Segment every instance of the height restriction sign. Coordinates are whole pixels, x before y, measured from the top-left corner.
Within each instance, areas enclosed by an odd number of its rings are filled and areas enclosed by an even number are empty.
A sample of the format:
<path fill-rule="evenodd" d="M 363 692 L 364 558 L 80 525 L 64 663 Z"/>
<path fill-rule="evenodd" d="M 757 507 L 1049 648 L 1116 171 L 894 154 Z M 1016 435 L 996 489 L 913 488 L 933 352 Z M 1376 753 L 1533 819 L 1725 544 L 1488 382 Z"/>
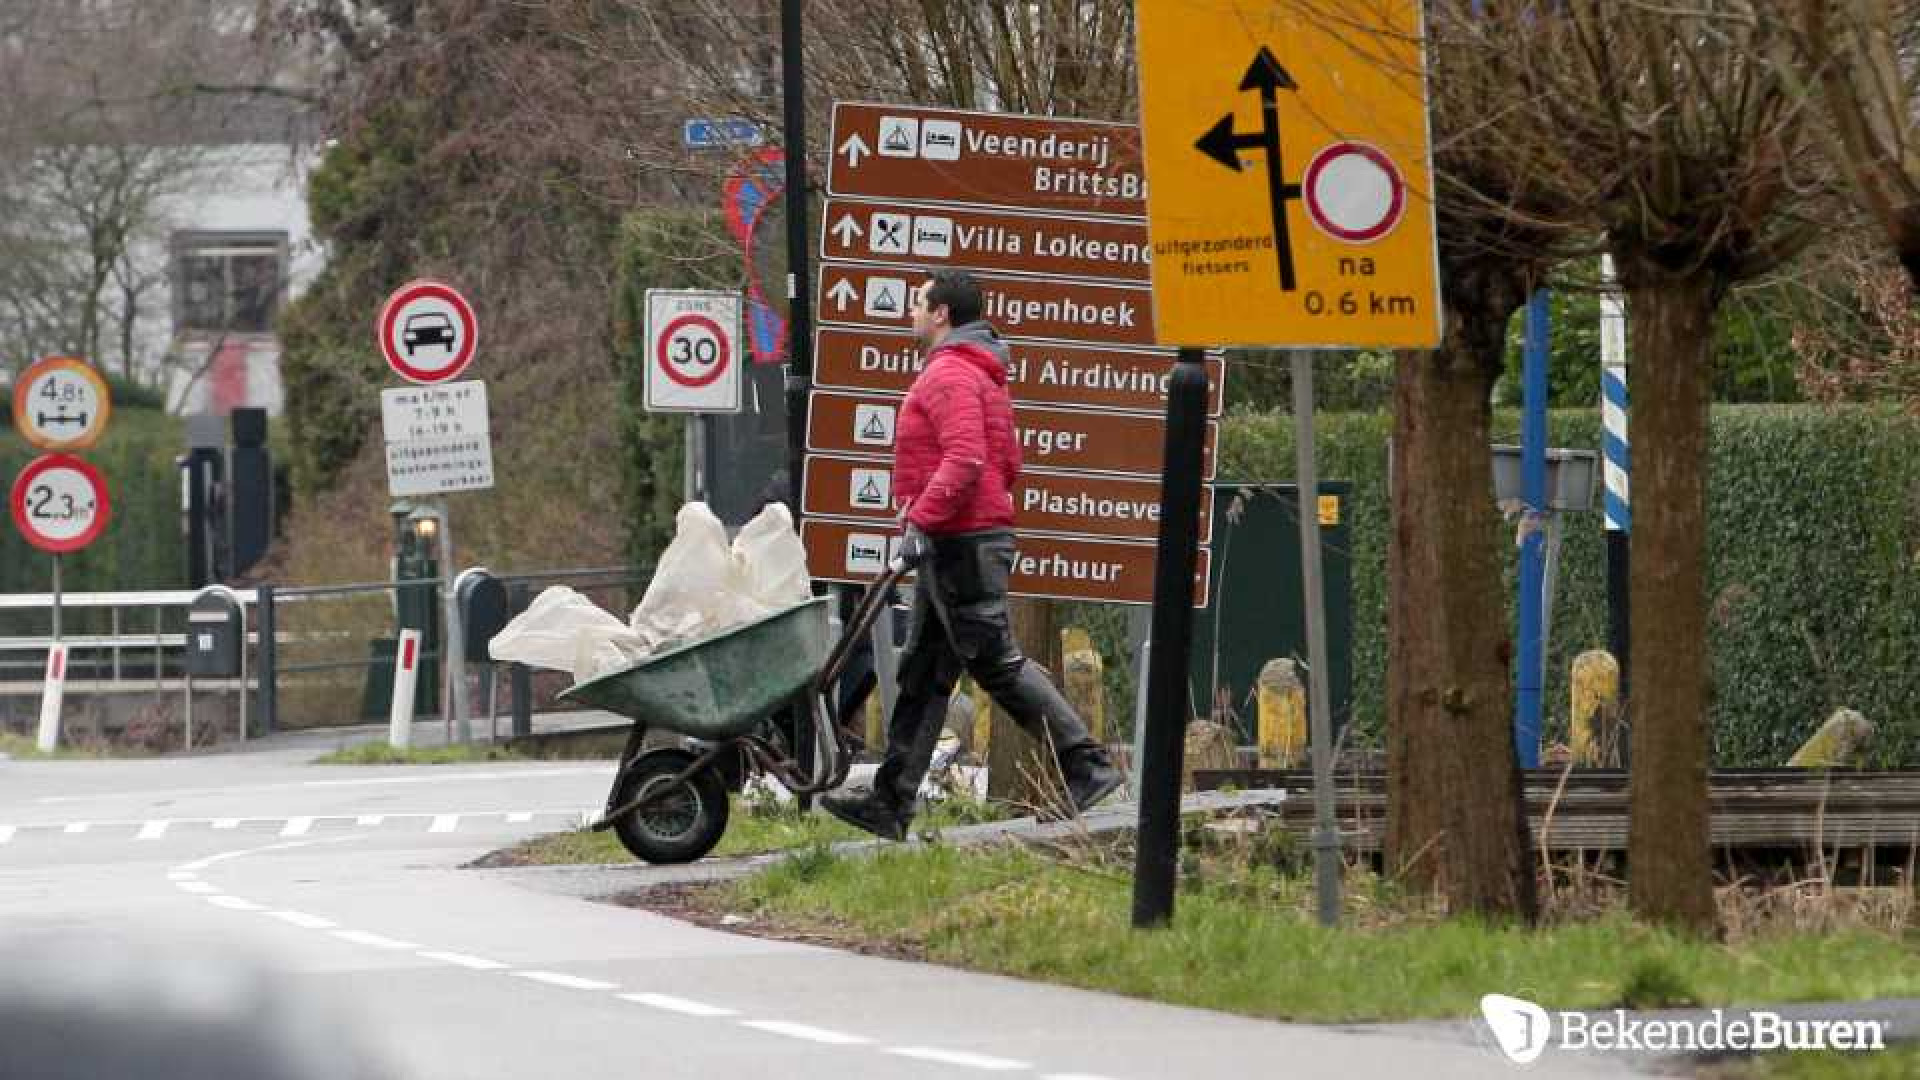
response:
<path fill-rule="evenodd" d="M 739 293 L 722 291 L 653 289 L 647 292 L 645 408 L 652 412 L 732 413 L 741 410 L 741 332 L 742 302 Z"/>
<path fill-rule="evenodd" d="M 110 516 L 109 495 L 103 476 L 89 463 L 68 455 L 55 453 L 39 456 L 22 469 L 12 488 L 10 502 L 12 517 L 20 533 L 33 547 L 55 554 L 71 553 L 87 546 L 102 533 Z"/>
<path fill-rule="evenodd" d="M 1377 0 L 1332 20 L 1306 6 L 1255 0 L 1142 0 L 1136 7 L 1155 327 L 1159 343 L 1355 347 L 1434 347 L 1441 330 L 1422 18 L 1420 0 Z"/>

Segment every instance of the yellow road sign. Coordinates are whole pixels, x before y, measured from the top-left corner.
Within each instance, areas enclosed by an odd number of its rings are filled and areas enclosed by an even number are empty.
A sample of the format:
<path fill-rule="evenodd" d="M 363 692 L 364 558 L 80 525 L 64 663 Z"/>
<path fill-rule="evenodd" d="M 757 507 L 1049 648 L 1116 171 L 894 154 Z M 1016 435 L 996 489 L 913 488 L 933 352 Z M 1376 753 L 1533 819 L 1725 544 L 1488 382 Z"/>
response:
<path fill-rule="evenodd" d="M 1338 347 L 1438 345 L 1441 323 L 1420 0 L 1139 0 L 1136 10 L 1155 320 L 1160 344 L 1255 344 Z"/>

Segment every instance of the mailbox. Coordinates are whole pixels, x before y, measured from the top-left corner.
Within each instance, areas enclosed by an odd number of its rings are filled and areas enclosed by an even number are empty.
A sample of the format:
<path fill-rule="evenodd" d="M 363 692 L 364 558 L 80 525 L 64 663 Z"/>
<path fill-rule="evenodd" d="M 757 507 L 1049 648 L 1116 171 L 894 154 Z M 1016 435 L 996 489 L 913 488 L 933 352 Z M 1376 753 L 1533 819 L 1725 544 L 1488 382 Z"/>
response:
<path fill-rule="evenodd" d="M 484 568 L 471 568 L 461 573 L 455 581 L 454 589 L 463 631 L 464 655 L 467 662 L 490 663 L 489 643 L 506 625 L 510 618 L 509 599 L 505 584 Z"/>
<path fill-rule="evenodd" d="M 223 586 L 210 586 L 200 591 L 189 606 L 187 633 L 187 670 L 191 676 L 236 677 L 242 674 L 242 654 L 245 641 L 245 619 L 243 606 L 234 591 Z"/>

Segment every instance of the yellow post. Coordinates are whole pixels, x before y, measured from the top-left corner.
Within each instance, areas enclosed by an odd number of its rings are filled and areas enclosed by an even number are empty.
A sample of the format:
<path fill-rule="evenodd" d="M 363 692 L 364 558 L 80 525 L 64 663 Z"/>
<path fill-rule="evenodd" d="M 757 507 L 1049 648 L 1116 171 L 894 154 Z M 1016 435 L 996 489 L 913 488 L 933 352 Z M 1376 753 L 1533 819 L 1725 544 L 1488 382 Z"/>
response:
<path fill-rule="evenodd" d="M 864 705 L 865 737 L 869 751 L 877 755 L 884 749 L 886 727 L 888 720 L 881 695 L 877 689 L 869 694 Z"/>
<path fill-rule="evenodd" d="M 1580 654 L 1573 662 L 1570 679 L 1570 716 L 1569 749 L 1573 765 L 1588 767 L 1618 766 L 1620 762 L 1619 727 L 1619 668 L 1614 656 L 1603 650 L 1590 650 Z"/>
<path fill-rule="evenodd" d="M 1104 667 L 1102 658 L 1085 628 L 1069 627 L 1062 630 L 1062 641 L 1065 694 L 1097 741 L 1105 743 L 1107 731 L 1104 703 Z"/>
<path fill-rule="evenodd" d="M 1300 762 L 1306 741 L 1307 717 L 1306 692 L 1293 661 L 1288 658 L 1274 658 L 1263 665 L 1257 680 L 1257 737 L 1259 766 L 1266 769 L 1292 768 Z"/>
<path fill-rule="evenodd" d="M 1858 711 L 1842 708 L 1836 710 L 1815 734 L 1811 736 L 1789 760 L 1788 766 L 1798 768 L 1841 768 L 1859 764 L 1874 730 L 1872 724 Z"/>

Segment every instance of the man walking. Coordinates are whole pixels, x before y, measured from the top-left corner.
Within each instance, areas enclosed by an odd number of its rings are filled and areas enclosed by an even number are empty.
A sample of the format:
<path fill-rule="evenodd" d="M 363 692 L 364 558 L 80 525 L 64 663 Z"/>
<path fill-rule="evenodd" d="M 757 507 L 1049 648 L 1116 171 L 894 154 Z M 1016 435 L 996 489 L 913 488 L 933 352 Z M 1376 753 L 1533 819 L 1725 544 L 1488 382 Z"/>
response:
<path fill-rule="evenodd" d="M 905 529 L 898 556 L 917 571 L 910 639 L 901 660 L 898 697 L 888 728 L 886 751 L 870 792 L 828 794 L 821 805 L 841 820 L 888 839 L 903 840 L 957 680 L 963 669 L 1025 730 L 1048 745 L 1057 758 L 1075 812 L 1085 811 L 1119 787 L 1121 775 L 1041 667 L 1021 654 L 1008 621 L 1007 589 L 1015 557 L 1013 491 L 1022 465 L 1007 383 L 1008 353 L 990 324 L 981 320 L 983 301 L 979 286 L 965 272 L 942 270 L 914 294 L 913 330 L 928 353 L 927 363 L 909 391 L 896 422 L 892 490 Z"/>

